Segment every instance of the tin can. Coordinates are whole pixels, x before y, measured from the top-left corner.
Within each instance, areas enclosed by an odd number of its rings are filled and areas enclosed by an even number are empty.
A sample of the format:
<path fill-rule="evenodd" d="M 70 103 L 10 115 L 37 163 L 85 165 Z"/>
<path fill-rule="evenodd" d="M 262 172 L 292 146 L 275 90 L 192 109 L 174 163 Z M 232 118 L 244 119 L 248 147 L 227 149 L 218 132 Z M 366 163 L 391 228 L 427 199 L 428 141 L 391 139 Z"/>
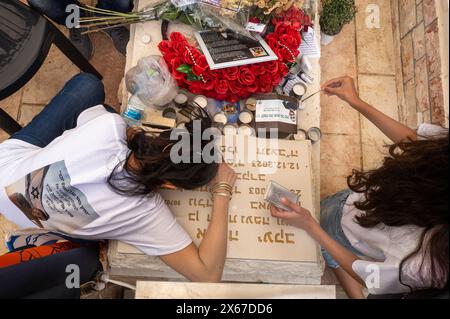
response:
<path fill-rule="evenodd" d="M 196 95 L 192 101 L 193 104 L 202 108 L 203 109 L 207 107 L 208 103 L 208 101 L 206 97 L 202 95 Z"/>
<path fill-rule="evenodd" d="M 236 126 L 232 124 L 226 124 L 222 129 L 223 135 L 236 135 L 238 132 L 238 130 Z"/>
<path fill-rule="evenodd" d="M 215 124 L 216 123 L 220 125 L 226 125 L 228 121 L 226 114 L 223 112 L 218 112 L 213 116 L 213 120 Z"/>
<path fill-rule="evenodd" d="M 187 105 L 188 100 L 188 96 L 186 94 L 182 93 L 179 93 L 175 96 L 174 101 L 175 105 L 179 107 L 183 107 Z"/>
<path fill-rule="evenodd" d="M 309 140 L 311 140 L 312 143 L 314 143 L 318 142 L 321 138 L 321 131 L 319 128 L 315 127 L 311 127 L 307 132 L 307 136 Z"/>
<path fill-rule="evenodd" d="M 294 139 L 297 140 L 305 140 L 309 137 L 307 137 L 307 133 L 306 131 L 302 129 L 298 129 L 297 132 L 298 133 L 294 135 Z"/>
<path fill-rule="evenodd" d="M 307 90 L 307 86 L 304 84 L 300 82 L 297 83 L 292 86 L 291 94 L 290 95 L 295 97 L 298 99 L 300 99 L 306 94 Z"/>
<path fill-rule="evenodd" d="M 246 108 L 250 111 L 255 112 L 256 110 L 257 100 L 255 98 L 251 97 L 247 99 L 245 103 Z"/>
<path fill-rule="evenodd" d="M 166 107 L 162 112 L 163 117 L 172 119 L 176 119 L 177 115 L 177 113 L 175 109 L 171 107 Z"/>
<path fill-rule="evenodd" d="M 239 121 L 244 124 L 248 124 L 252 122 L 253 120 L 253 113 L 251 111 L 247 110 L 242 110 L 239 115 Z"/>
<path fill-rule="evenodd" d="M 254 136 L 255 135 L 255 131 L 250 125 L 244 124 L 238 128 L 238 135 L 250 136 Z"/>

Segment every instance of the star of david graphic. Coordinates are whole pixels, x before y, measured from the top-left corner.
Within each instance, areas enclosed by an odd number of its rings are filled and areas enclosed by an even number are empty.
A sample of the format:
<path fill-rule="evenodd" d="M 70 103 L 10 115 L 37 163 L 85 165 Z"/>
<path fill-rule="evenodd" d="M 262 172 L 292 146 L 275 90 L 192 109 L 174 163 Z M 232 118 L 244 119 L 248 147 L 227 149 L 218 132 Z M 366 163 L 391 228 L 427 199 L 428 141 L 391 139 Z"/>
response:
<path fill-rule="evenodd" d="M 32 187 L 31 195 L 33 196 L 33 199 L 37 199 L 39 198 L 39 194 L 40 194 L 37 188 L 38 187 Z"/>

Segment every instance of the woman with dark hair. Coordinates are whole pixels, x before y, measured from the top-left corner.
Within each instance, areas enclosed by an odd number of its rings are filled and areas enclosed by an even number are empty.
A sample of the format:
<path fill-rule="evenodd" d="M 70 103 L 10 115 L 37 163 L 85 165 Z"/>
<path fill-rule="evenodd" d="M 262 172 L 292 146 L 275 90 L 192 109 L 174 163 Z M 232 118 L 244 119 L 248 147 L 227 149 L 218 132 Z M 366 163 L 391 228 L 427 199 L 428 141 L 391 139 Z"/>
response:
<path fill-rule="evenodd" d="M 321 201 L 321 219 L 319 225 L 307 210 L 289 201 L 283 201 L 292 211 L 282 211 L 274 207 L 270 208 L 272 215 L 306 231 L 322 246 L 322 253 L 326 262 L 333 270 L 349 297 L 354 298 L 364 298 L 362 287 L 365 286 L 372 295 L 397 294 L 404 297 L 437 297 L 448 292 L 449 252 L 449 218 L 448 185 L 449 147 L 448 130 L 424 123 L 415 131 L 390 118 L 359 98 L 352 77 L 341 77 L 325 83 L 322 88 L 329 95 L 335 95 L 347 102 L 371 121 L 395 143 L 389 147 L 389 151 L 380 168 L 364 172 L 354 170 L 347 180 L 350 190 L 345 190 Z"/>
<path fill-rule="evenodd" d="M 107 106 L 103 106 L 105 96 L 102 82 L 91 74 L 79 74 L 69 81 L 58 95 L 26 126 L 0 145 L 0 212 L 22 228 L 36 227 L 30 217 L 17 202 L 9 198 L 5 189 L 18 194 L 27 201 L 36 201 L 45 217 L 39 220 L 44 228 L 76 238 L 92 240 L 117 239 L 134 246 L 146 254 L 158 256 L 171 267 L 189 279 L 195 281 L 220 281 L 225 261 L 227 244 L 228 207 L 236 177 L 234 172 L 228 165 L 204 160 L 210 154 L 212 138 L 198 142 L 199 148 L 194 147 L 194 127 L 198 127 L 200 138 L 205 129 L 210 127 L 211 121 L 204 111 L 198 110 L 194 121 L 174 139 L 170 138 L 171 130 L 156 134 L 139 129 L 128 128 L 122 118 Z M 207 184 L 211 185 L 212 213 L 208 229 L 201 244 L 197 247 L 172 214 L 157 190 L 161 187 L 194 189 Z M 187 137 L 181 141 L 185 157 L 181 162 L 171 160 L 180 136 Z M 27 185 L 26 181 L 36 172 L 43 169 L 47 170 L 42 182 Z M 27 207 L 33 207 L 33 203 L 27 203 Z"/>

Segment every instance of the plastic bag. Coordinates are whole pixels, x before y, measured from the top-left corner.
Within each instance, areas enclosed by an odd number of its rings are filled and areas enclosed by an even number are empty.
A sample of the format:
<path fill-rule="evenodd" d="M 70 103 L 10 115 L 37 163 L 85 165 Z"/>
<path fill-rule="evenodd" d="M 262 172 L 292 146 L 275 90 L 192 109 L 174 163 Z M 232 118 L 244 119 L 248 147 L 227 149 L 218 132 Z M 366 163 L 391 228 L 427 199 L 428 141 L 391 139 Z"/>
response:
<path fill-rule="evenodd" d="M 230 29 L 236 33 L 249 38 L 254 39 L 253 35 L 245 28 L 249 18 L 249 12 L 247 8 L 243 7 L 236 11 L 226 8 L 215 7 L 205 3 L 198 3 L 199 11 L 198 13 L 205 25 L 205 29 L 217 28 L 218 27 L 222 29 Z"/>
<path fill-rule="evenodd" d="M 147 106 L 155 106 L 158 108 L 162 108 L 173 100 L 178 91 L 178 87 L 175 81 L 172 77 L 165 62 L 161 56 L 149 56 L 140 59 L 137 65 L 127 72 L 125 78 L 127 90 L 133 95 L 137 95 L 142 102 Z"/>

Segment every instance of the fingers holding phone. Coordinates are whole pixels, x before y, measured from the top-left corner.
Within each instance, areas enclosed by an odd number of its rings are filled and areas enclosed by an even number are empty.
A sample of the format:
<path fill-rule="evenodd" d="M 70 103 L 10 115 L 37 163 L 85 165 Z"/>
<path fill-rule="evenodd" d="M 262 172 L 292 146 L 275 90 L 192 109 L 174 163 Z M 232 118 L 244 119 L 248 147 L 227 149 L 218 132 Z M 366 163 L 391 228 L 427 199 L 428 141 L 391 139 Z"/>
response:
<path fill-rule="evenodd" d="M 272 217 L 280 218 L 281 219 L 290 225 L 308 231 L 316 222 L 311 213 L 306 209 L 302 207 L 298 204 L 294 203 L 283 197 L 281 200 L 282 204 L 290 210 L 285 210 L 277 207 L 273 205 L 270 205 L 270 210 Z"/>

